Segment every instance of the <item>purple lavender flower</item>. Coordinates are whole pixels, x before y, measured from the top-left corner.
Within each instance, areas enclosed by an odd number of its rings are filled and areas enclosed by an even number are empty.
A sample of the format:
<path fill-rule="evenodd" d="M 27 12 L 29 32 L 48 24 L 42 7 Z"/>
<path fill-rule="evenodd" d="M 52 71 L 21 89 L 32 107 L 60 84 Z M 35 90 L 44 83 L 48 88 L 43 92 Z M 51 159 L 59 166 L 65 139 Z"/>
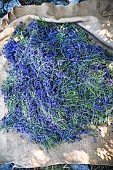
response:
<path fill-rule="evenodd" d="M 17 27 L 11 39 L 6 44 L 3 50 L 4 57 L 6 57 L 10 64 L 10 69 L 8 72 L 9 75 L 2 85 L 2 92 L 4 95 L 4 100 L 8 109 L 8 114 L 1 120 L 1 127 L 7 130 L 11 129 L 23 134 L 26 133 L 30 136 L 30 141 L 43 144 L 47 149 L 55 144 L 59 144 L 63 141 L 68 142 L 73 142 L 74 140 L 81 141 L 81 134 L 86 134 L 95 136 L 95 133 L 91 126 L 99 125 L 105 123 L 107 116 L 106 112 L 112 108 L 113 102 L 113 84 L 110 84 L 112 77 L 111 72 L 107 66 L 112 57 L 108 52 L 90 41 L 82 29 L 76 25 L 72 24 L 60 24 L 46 23 L 43 21 L 32 20 L 26 29 L 23 24 Z M 111 117 L 112 113 L 109 113 L 109 118 Z"/>

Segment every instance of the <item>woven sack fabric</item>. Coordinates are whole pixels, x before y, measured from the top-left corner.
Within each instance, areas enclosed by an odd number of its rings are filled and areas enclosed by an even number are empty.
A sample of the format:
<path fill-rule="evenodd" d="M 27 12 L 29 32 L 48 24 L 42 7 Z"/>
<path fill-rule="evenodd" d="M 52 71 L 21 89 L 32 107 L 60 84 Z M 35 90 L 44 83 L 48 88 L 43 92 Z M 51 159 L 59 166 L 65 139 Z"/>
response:
<path fill-rule="evenodd" d="M 113 135 L 111 126 L 106 127 L 101 127 L 101 134 L 98 138 L 98 144 L 95 144 L 93 138 L 89 136 L 84 135 L 81 141 L 68 144 L 64 143 L 53 148 L 48 152 L 41 146 L 34 143 L 30 143 L 27 135 L 25 139 L 21 138 L 19 133 L 13 132 L 3 133 L 3 131 L 0 131 L 0 163 L 6 163 L 11 162 L 15 163 L 17 167 L 24 167 L 28 168 L 59 164 L 67 163 L 71 164 L 76 163 L 82 164 L 113 165 Z M 27 6 L 16 7 L 10 12 L 1 19 L 0 28 L 0 52 L 2 51 L 3 47 L 6 42 L 11 36 L 16 28 L 22 21 L 26 26 L 30 23 L 32 19 L 40 19 L 40 17 L 47 22 L 60 23 L 70 23 L 75 22 L 84 29 L 89 32 L 89 35 L 94 37 L 97 41 L 101 45 L 113 52 L 113 4 L 112 0 L 88 0 L 81 3 L 70 4 L 66 6 L 62 6 L 60 5 L 56 6 L 52 4 L 46 3 L 41 4 L 43 5 L 37 6 L 33 5 Z M 6 69 L 8 67 L 8 61 L 2 56 L 0 56 L 0 86 L 7 76 Z M 5 107 L 4 98 L 0 91 L 0 120 L 7 112 L 7 108 Z"/>

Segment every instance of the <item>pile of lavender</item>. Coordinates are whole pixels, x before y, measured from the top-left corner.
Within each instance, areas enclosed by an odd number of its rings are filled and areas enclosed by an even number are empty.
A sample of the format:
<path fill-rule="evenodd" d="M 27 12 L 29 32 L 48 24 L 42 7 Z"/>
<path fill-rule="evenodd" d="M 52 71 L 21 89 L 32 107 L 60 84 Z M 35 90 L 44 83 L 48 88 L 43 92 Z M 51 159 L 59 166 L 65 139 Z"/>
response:
<path fill-rule="evenodd" d="M 113 95 L 113 83 L 112 79 L 113 77 L 112 72 L 109 68 L 109 65 L 112 61 L 113 56 L 106 50 L 92 42 L 82 28 L 72 23 L 60 24 L 48 23 L 41 21 L 32 20 L 26 29 L 22 22 L 16 29 L 11 39 L 8 41 L 3 50 L 4 57 L 8 58 L 9 64 L 8 76 L 2 87 L 2 92 L 4 95 L 4 100 L 8 109 L 8 113 L 1 121 L 1 128 L 8 132 L 9 130 L 16 131 L 22 134 L 29 134 L 30 140 L 43 145 L 47 148 L 52 148 L 55 144 L 59 144 L 62 142 L 73 142 L 76 140 L 80 141 L 82 133 L 94 136 L 97 136 L 98 126 L 104 124 L 108 124 L 112 117 Z"/>

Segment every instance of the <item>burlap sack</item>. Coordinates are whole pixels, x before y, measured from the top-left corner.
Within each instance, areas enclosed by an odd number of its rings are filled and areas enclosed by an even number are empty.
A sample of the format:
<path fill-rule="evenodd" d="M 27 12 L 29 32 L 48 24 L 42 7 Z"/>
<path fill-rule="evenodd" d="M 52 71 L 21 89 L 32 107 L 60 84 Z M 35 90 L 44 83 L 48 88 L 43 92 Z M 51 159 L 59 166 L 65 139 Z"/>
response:
<path fill-rule="evenodd" d="M 21 167 L 35 167 L 66 163 L 73 164 L 71 163 L 88 164 L 113 165 L 113 135 L 111 126 L 107 127 L 101 127 L 101 134 L 98 138 L 98 144 L 94 143 L 93 138 L 86 135 L 82 137 L 84 138 L 79 142 L 75 142 L 71 144 L 63 143 L 59 146 L 59 145 L 52 149 L 48 152 L 41 146 L 34 143 L 30 143 L 27 135 L 25 139 L 20 138 L 20 134 L 15 132 L 9 132 L 4 134 L 0 130 L 0 163 L 12 162 Z M 15 7 L 12 12 L 9 13 L 1 19 L 0 29 L 1 33 L 0 34 L 0 51 L 2 51 L 3 46 L 8 38 L 9 39 L 16 27 L 19 23 L 21 21 L 28 25 L 33 18 L 37 18 L 42 17 L 45 21 L 50 22 L 64 23 L 67 22 L 75 22 L 85 29 L 94 36 L 98 40 L 100 44 L 102 44 L 107 48 L 109 48 L 112 52 L 113 48 L 113 4 L 112 0 L 87 0 L 80 3 L 71 4 L 67 6 L 57 6 L 50 4 L 45 3 L 40 6 L 34 6 L 36 5 L 21 7 Z M 7 61 L 3 56 L 0 56 L 0 85 L 6 79 L 7 75 L 5 70 L 8 66 Z M 0 120 L 7 112 L 4 102 L 3 95 L 0 93 Z"/>

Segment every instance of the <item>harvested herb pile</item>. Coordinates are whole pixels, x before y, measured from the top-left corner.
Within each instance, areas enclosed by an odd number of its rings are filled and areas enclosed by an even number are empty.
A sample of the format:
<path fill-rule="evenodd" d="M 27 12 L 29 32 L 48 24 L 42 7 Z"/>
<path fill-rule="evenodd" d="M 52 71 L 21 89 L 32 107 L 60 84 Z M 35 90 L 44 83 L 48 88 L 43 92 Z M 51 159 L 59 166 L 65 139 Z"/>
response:
<path fill-rule="evenodd" d="M 10 63 L 10 70 L 7 71 L 9 75 L 2 87 L 2 91 L 6 105 L 8 109 L 8 113 L 2 120 L 1 128 L 3 128 L 7 131 L 16 129 L 17 132 L 26 133 L 30 136 L 30 140 L 43 144 L 47 149 L 57 144 L 59 144 L 63 141 L 68 142 L 72 142 L 76 140 L 81 140 L 81 134 L 86 134 L 95 136 L 98 130 L 98 125 L 108 124 L 112 117 L 113 95 L 113 83 L 112 79 L 113 77 L 112 70 L 110 66 L 113 56 L 106 50 L 92 42 L 88 37 L 84 30 L 72 23 L 62 24 L 46 23 L 43 21 L 39 21 L 33 20 L 26 29 L 21 22 L 19 27 L 17 27 L 11 39 L 7 43 L 4 48 L 3 53 Z"/>

